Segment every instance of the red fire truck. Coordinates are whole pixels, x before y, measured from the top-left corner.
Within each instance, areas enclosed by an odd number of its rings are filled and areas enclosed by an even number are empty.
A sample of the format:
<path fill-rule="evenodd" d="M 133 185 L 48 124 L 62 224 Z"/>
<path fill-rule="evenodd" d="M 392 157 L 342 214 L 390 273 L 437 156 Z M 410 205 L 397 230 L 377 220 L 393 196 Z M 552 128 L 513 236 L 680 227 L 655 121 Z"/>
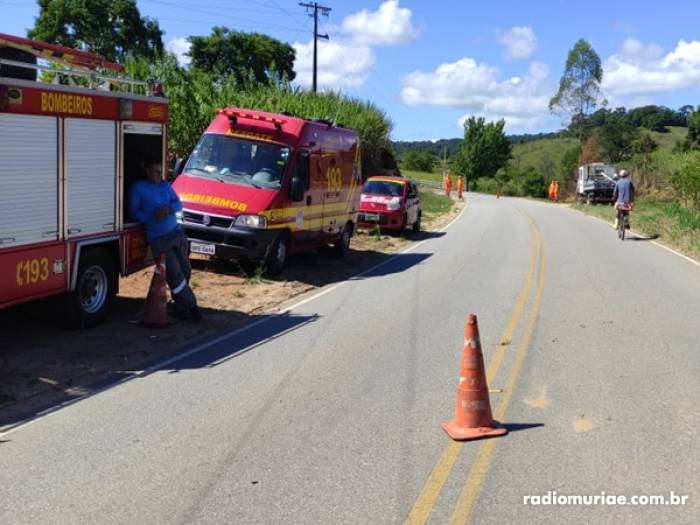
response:
<path fill-rule="evenodd" d="M 96 55 L 0 33 L 0 309 L 21 303 L 67 292 L 67 320 L 77 326 L 91 326 L 103 320 L 117 292 L 119 274 L 126 275 L 145 266 L 149 255 L 143 228 L 128 216 L 127 196 L 130 186 L 142 173 L 147 163 L 165 160 L 168 106 L 159 83 L 132 81 L 119 76 L 122 68 Z M 37 82 L 39 71 L 42 78 L 54 77 L 53 83 Z"/>

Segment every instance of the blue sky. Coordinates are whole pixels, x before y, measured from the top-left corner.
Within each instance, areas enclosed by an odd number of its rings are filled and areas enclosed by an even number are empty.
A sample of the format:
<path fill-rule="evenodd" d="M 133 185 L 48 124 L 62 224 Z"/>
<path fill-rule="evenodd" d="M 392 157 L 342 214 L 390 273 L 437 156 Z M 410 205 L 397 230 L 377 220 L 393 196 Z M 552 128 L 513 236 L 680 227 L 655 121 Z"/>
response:
<path fill-rule="evenodd" d="M 330 41 L 319 43 L 319 82 L 321 89 L 338 89 L 350 95 L 371 100 L 386 111 L 395 124 L 393 138 L 401 141 L 460 137 L 460 124 L 467 115 L 483 115 L 490 119 L 504 118 L 509 133 L 551 131 L 559 128 L 563 118 L 550 115 L 546 107 L 562 73 L 567 53 L 579 37 L 588 39 L 600 56 L 604 66 L 603 91 L 611 107 L 622 105 L 629 107 L 651 103 L 677 108 L 685 104 L 700 105 L 700 30 L 697 22 L 700 11 L 697 1 L 597 1 L 577 2 L 550 0 L 534 1 L 349 1 L 327 0 L 323 4 L 333 9 L 328 18 L 322 19 L 321 31 L 330 33 Z M 312 23 L 296 0 L 137 0 L 142 14 L 156 19 L 165 32 L 164 41 L 172 50 L 183 53 L 188 35 L 208 35 L 213 25 L 225 25 L 235 30 L 264 32 L 296 46 L 298 83 L 310 84 L 310 44 Z M 39 13 L 35 0 L 0 0 L 0 32 L 23 35 Z"/>

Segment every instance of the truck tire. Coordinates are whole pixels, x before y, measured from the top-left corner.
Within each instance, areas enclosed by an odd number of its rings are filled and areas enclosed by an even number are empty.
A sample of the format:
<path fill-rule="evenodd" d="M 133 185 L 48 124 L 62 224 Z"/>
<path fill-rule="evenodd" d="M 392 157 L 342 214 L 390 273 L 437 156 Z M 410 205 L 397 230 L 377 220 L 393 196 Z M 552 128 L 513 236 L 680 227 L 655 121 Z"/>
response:
<path fill-rule="evenodd" d="M 103 248 L 90 248 L 81 254 L 78 270 L 75 290 L 68 295 L 70 323 L 73 328 L 89 328 L 101 323 L 105 318 L 115 299 L 118 281 L 118 274 L 112 257 Z"/>
<path fill-rule="evenodd" d="M 270 275 L 276 275 L 282 272 L 286 263 L 289 246 L 288 236 L 286 234 L 282 234 L 271 244 L 266 259 L 266 272 Z"/>
<path fill-rule="evenodd" d="M 349 250 L 350 242 L 352 235 L 352 225 L 349 223 L 344 226 L 342 231 L 338 240 L 334 244 L 335 251 L 339 255 L 344 255 Z"/>

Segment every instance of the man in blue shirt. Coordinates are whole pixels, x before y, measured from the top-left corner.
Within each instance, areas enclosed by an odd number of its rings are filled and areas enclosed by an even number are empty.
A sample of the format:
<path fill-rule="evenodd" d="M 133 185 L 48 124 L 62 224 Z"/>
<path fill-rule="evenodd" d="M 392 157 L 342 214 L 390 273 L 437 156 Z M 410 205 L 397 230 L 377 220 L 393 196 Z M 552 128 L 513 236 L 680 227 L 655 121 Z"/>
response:
<path fill-rule="evenodd" d="M 174 304 L 172 315 L 196 322 L 201 321 L 201 316 L 194 293 L 189 286 L 191 267 L 188 254 L 188 243 L 177 221 L 175 214 L 183 209 L 181 201 L 168 182 L 162 179 L 162 163 L 156 162 L 147 166 L 144 179 L 136 181 L 130 190 L 129 207 L 129 214 L 144 225 L 147 239 L 155 258 L 164 253 L 166 260 L 166 278 Z"/>
<path fill-rule="evenodd" d="M 616 216 L 615 227 L 616 229 L 618 225 L 619 215 L 619 209 L 630 209 L 634 199 L 634 187 L 630 179 L 627 171 L 623 169 L 619 174 L 620 178 L 616 182 L 613 194 L 613 199 L 615 203 Z"/>

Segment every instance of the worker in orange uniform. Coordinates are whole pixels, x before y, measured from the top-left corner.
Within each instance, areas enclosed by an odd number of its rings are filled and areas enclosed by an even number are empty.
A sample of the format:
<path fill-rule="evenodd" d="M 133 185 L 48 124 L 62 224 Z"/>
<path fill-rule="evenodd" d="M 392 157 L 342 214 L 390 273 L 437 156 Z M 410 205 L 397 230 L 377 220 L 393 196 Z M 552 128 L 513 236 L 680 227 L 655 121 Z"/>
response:
<path fill-rule="evenodd" d="M 464 183 L 463 179 L 464 178 L 460 176 L 457 180 L 457 188 L 458 196 L 459 200 L 463 200 Z"/>
<path fill-rule="evenodd" d="M 444 187 L 446 196 L 449 198 L 451 194 L 452 184 L 452 180 L 451 180 L 449 172 L 447 172 L 445 176 L 444 183 Z"/>
<path fill-rule="evenodd" d="M 549 200 L 553 200 L 554 198 L 554 181 L 550 181 L 550 183 L 548 189 L 548 196 Z"/>
<path fill-rule="evenodd" d="M 558 201 L 559 199 L 559 183 L 558 181 L 554 181 L 553 184 L 554 184 L 553 193 L 553 197 L 554 201 Z"/>

